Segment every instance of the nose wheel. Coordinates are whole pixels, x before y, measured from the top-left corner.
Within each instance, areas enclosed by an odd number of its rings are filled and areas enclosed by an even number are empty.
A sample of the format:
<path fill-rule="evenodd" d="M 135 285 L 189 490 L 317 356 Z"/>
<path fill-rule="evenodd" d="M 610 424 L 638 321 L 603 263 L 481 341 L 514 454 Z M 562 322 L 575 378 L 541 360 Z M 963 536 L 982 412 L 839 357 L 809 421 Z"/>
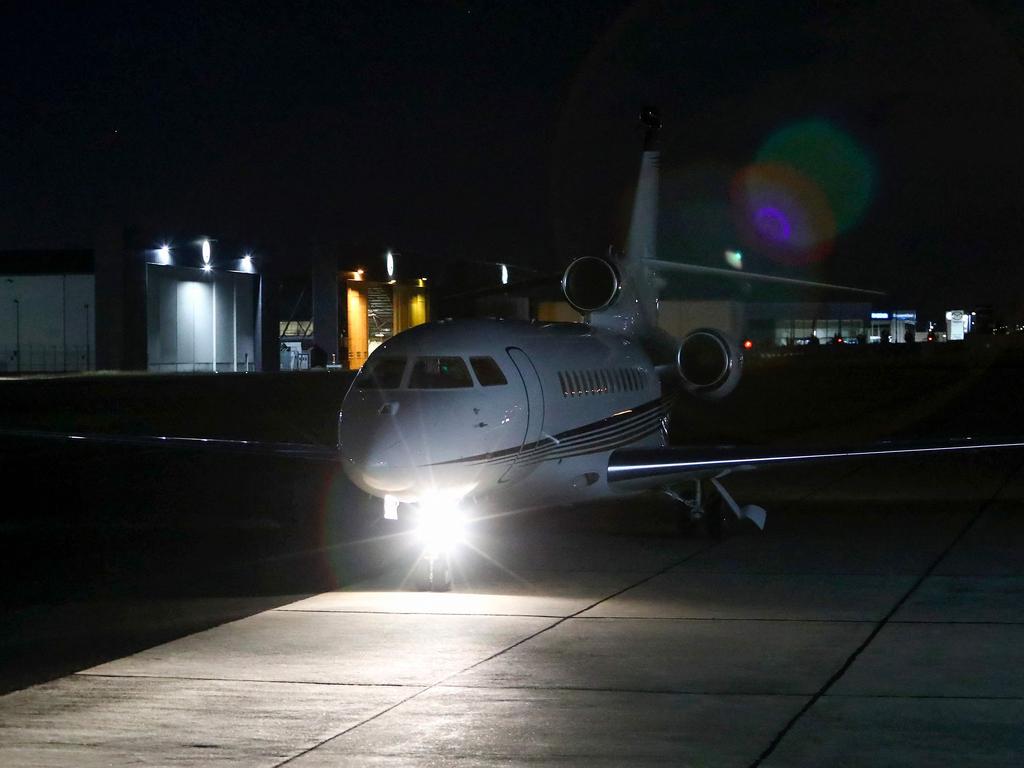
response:
<path fill-rule="evenodd" d="M 450 590 L 452 585 L 450 558 L 447 553 L 423 553 L 416 565 L 416 586 L 421 591 L 445 592 Z"/>

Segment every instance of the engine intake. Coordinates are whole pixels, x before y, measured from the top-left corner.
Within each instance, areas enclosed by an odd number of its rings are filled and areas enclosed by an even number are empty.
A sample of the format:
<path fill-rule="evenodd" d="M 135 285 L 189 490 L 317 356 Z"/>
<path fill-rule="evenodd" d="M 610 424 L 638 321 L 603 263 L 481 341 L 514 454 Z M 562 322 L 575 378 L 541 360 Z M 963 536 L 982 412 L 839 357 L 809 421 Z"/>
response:
<path fill-rule="evenodd" d="M 679 346 L 676 357 L 677 370 L 685 389 L 692 394 L 707 399 L 720 399 L 735 390 L 741 376 L 743 359 L 742 352 L 736 343 L 720 331 L 708 328 L 702 328 L 693 331 L 685 336 Z"/>
<path fill-rule="evenodd" d="M 585 256 L 576 259 L 568 266 L 562 278 L 562 289 L 566 299 L 573 308 L 582 313 L 597 312 L 610 306 L 617 300 L 621 287 L 621 281 L 616 267 L 610 262 L 601 258 L 590 256 Z"/>

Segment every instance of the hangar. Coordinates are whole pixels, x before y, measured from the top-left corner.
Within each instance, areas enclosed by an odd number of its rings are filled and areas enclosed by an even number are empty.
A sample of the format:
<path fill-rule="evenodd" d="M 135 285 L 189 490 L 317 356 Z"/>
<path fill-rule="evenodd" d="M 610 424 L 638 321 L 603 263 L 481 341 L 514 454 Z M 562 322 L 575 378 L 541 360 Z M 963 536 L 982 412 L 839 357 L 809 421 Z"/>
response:
<path fill-rule="evenodd" d="M 197 237 L 178 243 L 149 243 L 125 230 L 106 230 L 97 239 L 93 248 L 16 250 L 0 251 L 0 373 L 47 373 L 98 370 L 125 370 L 162 372 L 241 372 L 277 369 L 279 363 L 275 295 L 267 290 L 263 258 L 229 242 Z"/>

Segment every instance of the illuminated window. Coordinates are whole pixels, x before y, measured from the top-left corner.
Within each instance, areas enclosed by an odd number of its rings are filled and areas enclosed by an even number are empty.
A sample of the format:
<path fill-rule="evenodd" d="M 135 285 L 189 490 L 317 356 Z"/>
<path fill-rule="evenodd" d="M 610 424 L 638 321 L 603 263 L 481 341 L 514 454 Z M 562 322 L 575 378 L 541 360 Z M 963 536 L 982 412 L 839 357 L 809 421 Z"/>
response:
<path fill-rule="evenodd" d="M 465 388 L 473 386 L 469 371 L 464 361 L 458 357 L 420 357 L 416 361 L 409 379 L 409 389 L 432 389 Z"/>
<path fill-rule="evenodd" d="M 505 385 L 508 383 L 506 378 L 492 357 L 471 357 L 470 362 L 477 379 L 482 386 L 496 386 Z"/>
<path fill-rule="evenodd" d="M 360 369 L 355 386 L 359 389 L 396 389 L 400 387 L 402 378 L 406 364 L 406 358 L 398 357 L 376 357 L 371 359 Z"/>

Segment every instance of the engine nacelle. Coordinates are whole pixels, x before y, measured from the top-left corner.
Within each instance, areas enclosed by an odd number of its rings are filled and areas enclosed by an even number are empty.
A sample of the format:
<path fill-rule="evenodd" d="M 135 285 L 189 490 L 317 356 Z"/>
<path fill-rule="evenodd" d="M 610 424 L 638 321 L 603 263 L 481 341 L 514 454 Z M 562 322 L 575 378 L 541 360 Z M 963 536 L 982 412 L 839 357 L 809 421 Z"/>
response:
<path fill-rule="evenodd" d="M 742 351 L 736 343 L 720 331 L 708 328 L 701 328 L 691 332 L 684 337 L 676 353 L 676 366 L 684 388 L 690 393 L 705 399 L 720 399 L 731 393 L 737 386 L 741 377 L 743 360 Z"/>
<path fill-rule="evenodd" d="M 576 259 L 568 266 L 562 278 L 562 289 L 566 299 L 573 308 L 584 314 L 602 310 L 612 305 L 618 298 L 621 288 L 621 282 L 618 271 L 614 264 L 604 259 L 591 256 L 585 256 Z"/>

